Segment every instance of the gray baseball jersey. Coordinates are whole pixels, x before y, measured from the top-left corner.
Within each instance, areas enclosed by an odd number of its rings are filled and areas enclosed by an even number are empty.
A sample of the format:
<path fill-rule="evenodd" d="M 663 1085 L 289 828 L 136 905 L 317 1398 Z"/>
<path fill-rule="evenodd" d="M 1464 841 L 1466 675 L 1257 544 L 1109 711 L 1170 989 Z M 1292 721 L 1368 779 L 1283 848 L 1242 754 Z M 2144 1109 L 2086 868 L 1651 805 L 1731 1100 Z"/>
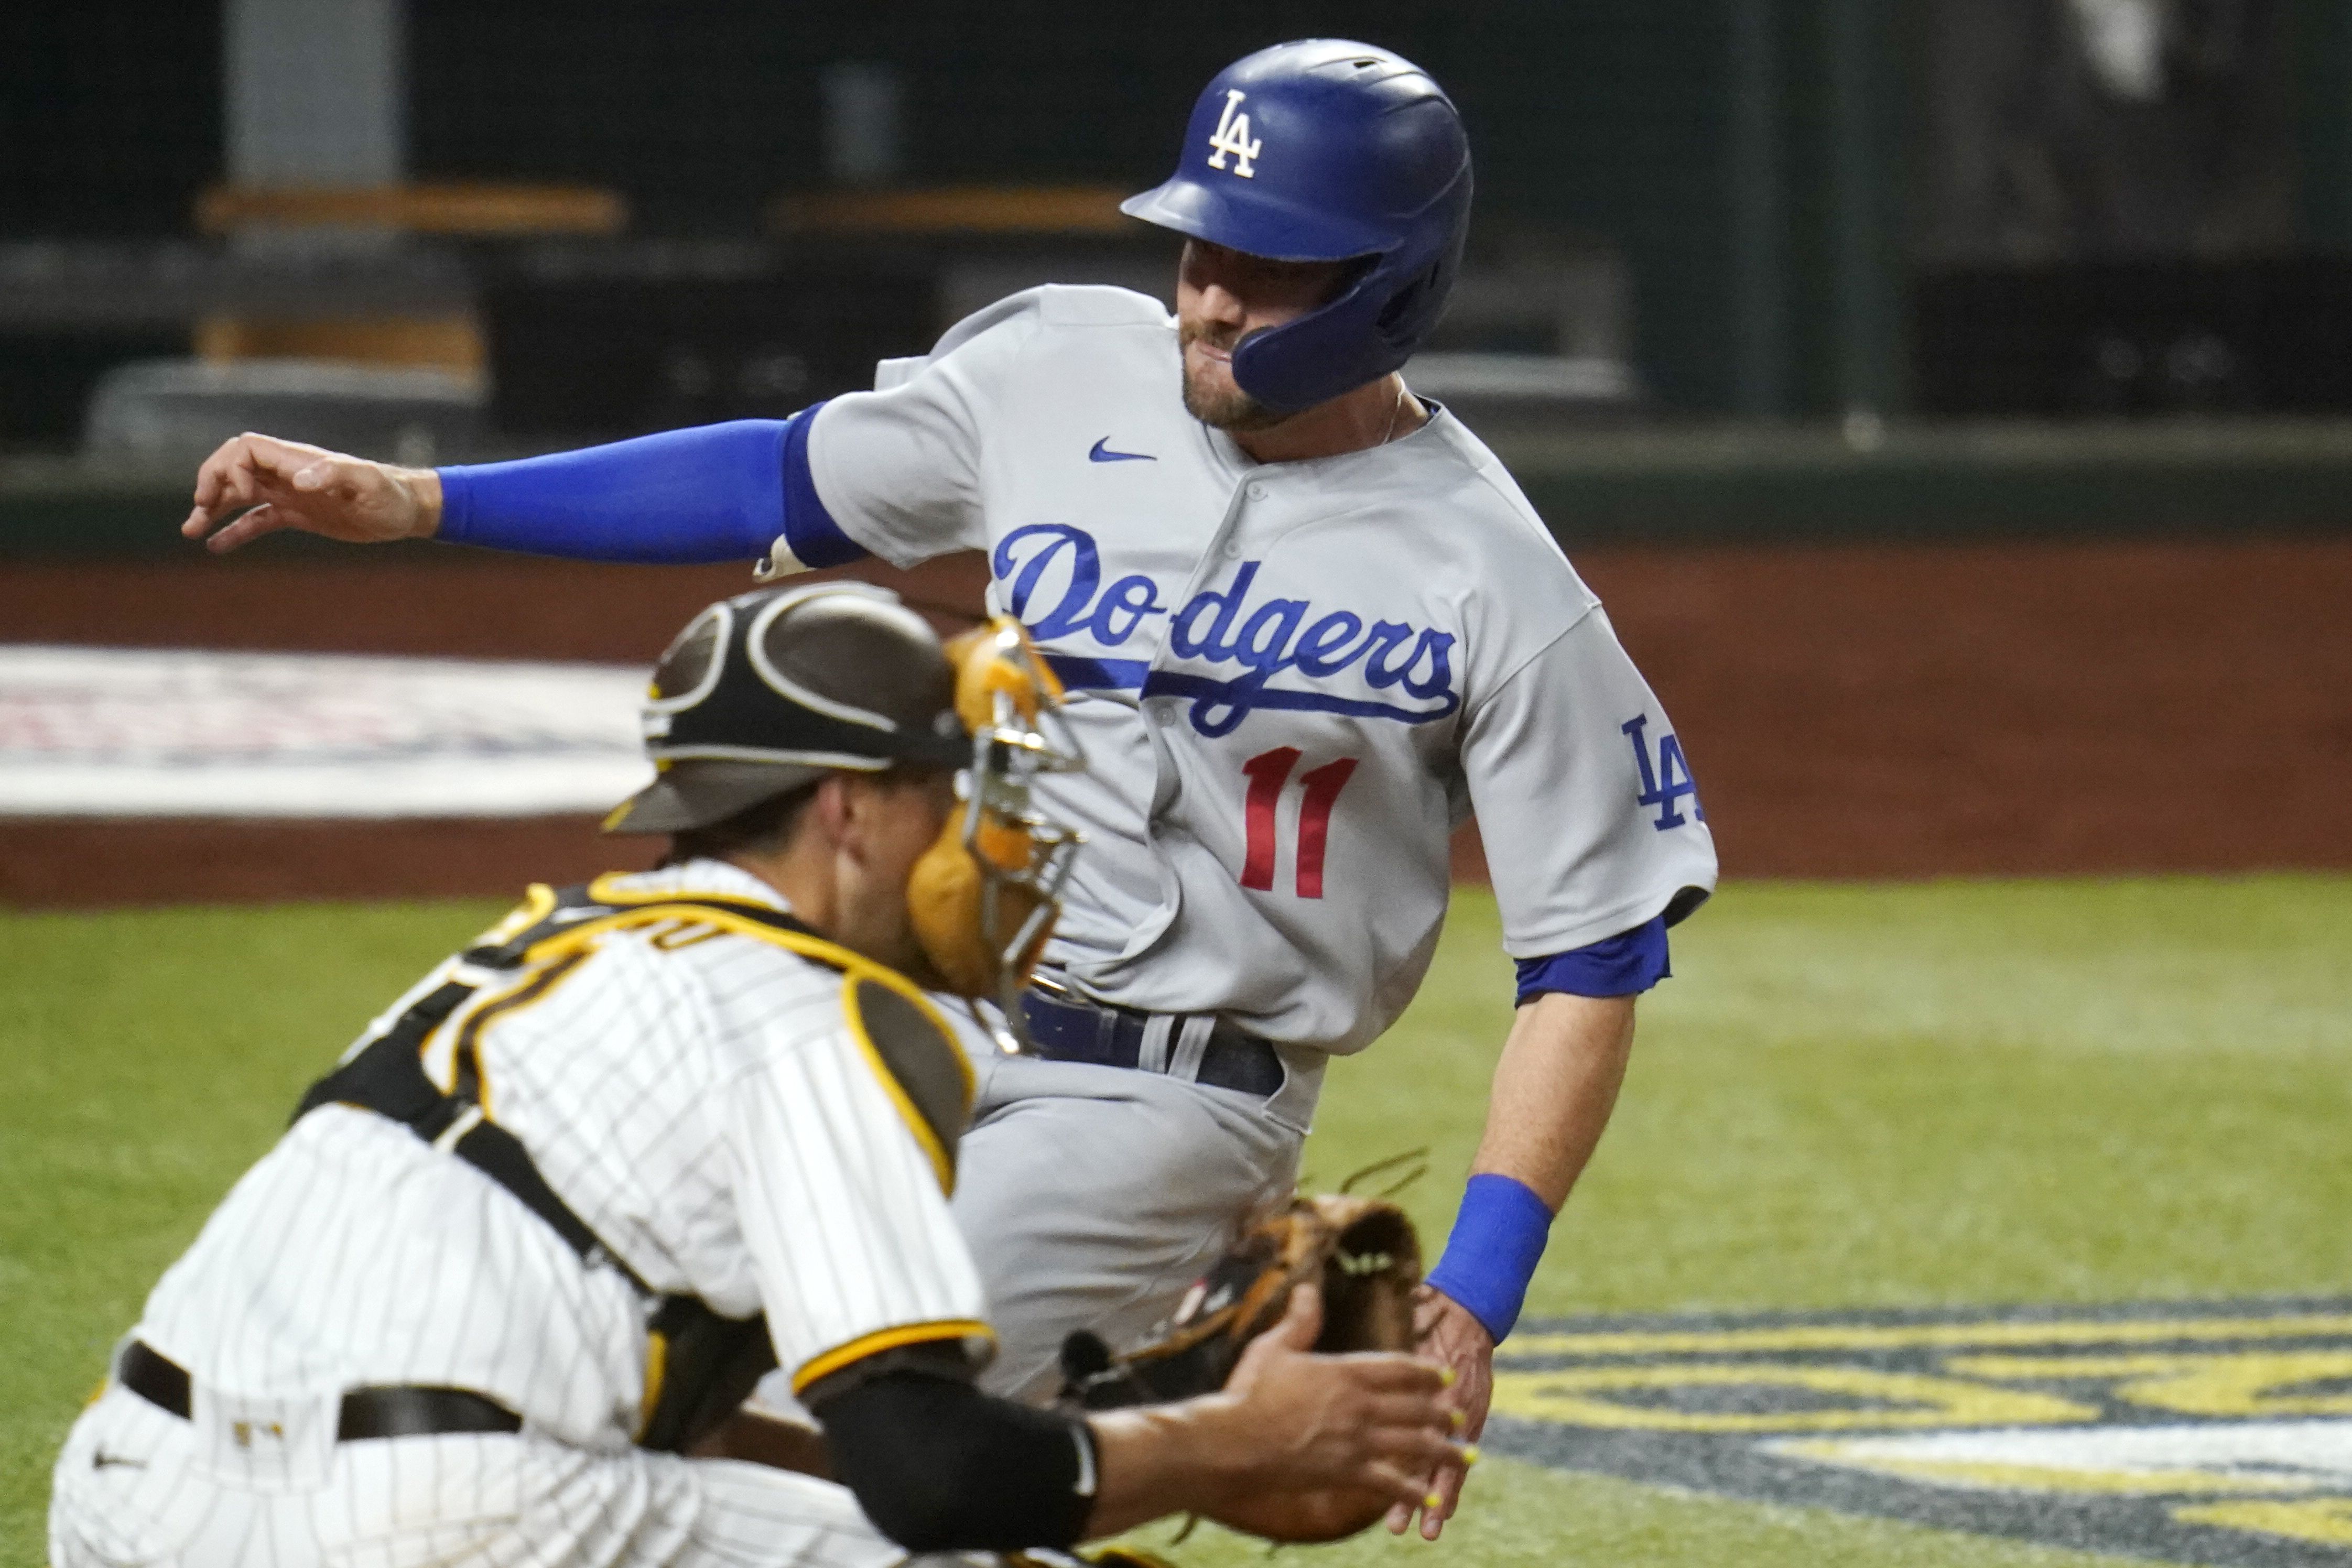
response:
<path fill-rule="evenodd" d="M 816 411 L 807 436 L 808 474 L 824 516 L 795 515 L 793 528 L 831 529 L 899 566 L 961 548 L 988 552 L 991 606 L 1023 619 L 1066 682 L 1091 768 L 1046 785 L 1050 806 L 1089 836 L 1049 959 L 1096 998 L 1150 1011 L 1221 1013 L 1276 1041 L 1344 1054 L 1360 1049 L 1395 1019 L 1424 975 L 1448 900 L 1448 831 L 1475 809 L 1486 841 L 1509 953 L 1533 958 L 1580 947 L 1696 904 L 1716 880 L 1713 845 L 1671 724 L 1586 588 L 1496 458 L 1447 412 L 1398 441 L 1328 459 L 1260 465 L 1183 409 L 1175 323 L 1155 300 L 1117 288 L 1046 287 L 1016 295 L 958 325 L 925 360 L 885 362 L 875 392 L 838 397 Z M 791 532 L 777 541 L 772 571 L 795 569 Z"/>

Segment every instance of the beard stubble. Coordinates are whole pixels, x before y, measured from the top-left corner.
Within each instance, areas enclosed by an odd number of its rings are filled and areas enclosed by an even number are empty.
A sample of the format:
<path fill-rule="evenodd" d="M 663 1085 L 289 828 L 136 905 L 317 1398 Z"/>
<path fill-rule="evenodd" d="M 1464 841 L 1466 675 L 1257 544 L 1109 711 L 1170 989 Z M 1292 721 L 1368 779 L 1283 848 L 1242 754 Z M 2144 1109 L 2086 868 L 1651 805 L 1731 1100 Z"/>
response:
<path fill-rule="evenodd" d="M 1192 368 L 1188 350 L 1196 340 L 1229 353 L 1234 342 L 1219 341 L 1220 335 L 1189 323 L 1180 323 L 1180 370 L 1182 401 L 1189 414 L 1204 424 L 1231 432 L 1264 430 L 1282 422 L 1287 415 L 1265 406 L 1236 386 L 1216 387 L 1210 384 L 1207 372 L 1196 378 Z"/>

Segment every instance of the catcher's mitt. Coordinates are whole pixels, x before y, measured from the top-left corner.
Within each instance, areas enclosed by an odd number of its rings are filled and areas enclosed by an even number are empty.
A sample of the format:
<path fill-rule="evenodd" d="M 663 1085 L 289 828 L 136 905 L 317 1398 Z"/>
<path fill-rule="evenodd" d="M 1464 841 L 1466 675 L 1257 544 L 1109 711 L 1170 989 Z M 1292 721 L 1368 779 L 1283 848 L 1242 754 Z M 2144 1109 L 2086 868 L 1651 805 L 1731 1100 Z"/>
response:
<path fill-rule="evenodd" d="M 1323 1326 L 1315 1346 L 1317 1352 L 1409 1351 L 1413 1347 L 1413 1293 L 1422 1275 L 1418 1234 L 1404 1211 L 1384 1198 L 1327 1194 L 1295 1197 L 1286 1207 L 1249 1227 L 1233 1249 L 1191 1289 L 1171 1321 L 1150 1343 L 1117 1357 L 1093 1333 L 1073 1333 L 1061 1349 L 1065 1404 L 1100 1410 L 1185 1398 L 1223 1388 L 1248 1342 L 1281 1320 L 1295 1285 L 1318 1281 L 1323 1292 Z"/>

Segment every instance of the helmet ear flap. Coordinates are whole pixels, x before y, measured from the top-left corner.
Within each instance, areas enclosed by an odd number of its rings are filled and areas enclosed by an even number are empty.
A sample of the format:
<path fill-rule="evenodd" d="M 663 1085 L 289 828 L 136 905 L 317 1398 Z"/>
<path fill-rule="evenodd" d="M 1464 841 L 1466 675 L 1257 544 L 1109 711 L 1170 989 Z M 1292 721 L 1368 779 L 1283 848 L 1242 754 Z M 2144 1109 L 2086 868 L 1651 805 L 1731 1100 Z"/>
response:
<path fill-rule="evenodd" d="M 1443 257 L 1433 261 L 1396 291 L 1381 308 L 1375 319 L 1376 329 L 1384 336 L 1393 340 L 1405 337 L 1418 337 L 1418 320 L 1429 295 L 1439 284 L 1439 276 L 1444 266 Z"/>

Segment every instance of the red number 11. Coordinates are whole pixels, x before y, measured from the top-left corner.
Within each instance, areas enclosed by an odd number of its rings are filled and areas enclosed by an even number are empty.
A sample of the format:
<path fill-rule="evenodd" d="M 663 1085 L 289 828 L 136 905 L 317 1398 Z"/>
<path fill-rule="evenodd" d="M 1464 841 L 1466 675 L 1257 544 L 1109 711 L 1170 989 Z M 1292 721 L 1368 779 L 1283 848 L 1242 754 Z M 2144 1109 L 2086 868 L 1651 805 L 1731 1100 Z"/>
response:
<path fill-rule="evenodd" d="M 1302 754 L 1298 748 L 1285 747 L 1265 752 L 1244 763 L 1242 770 L 1249 780 L 1245 802 L 1245 860 L 1240 880 L 1243 886 L 1258 891 L 1272 891 L 1276 860 L 1276 813 L 1280 798 Z M 1302 790 L 1295 888 L 1299 898 L 1321 899 L 1324 892 L 1324 870 L 1330 817 L 1337 799 L 1360 759 L 1347 757 L 1306 772 L 1299 780 Z"/>

